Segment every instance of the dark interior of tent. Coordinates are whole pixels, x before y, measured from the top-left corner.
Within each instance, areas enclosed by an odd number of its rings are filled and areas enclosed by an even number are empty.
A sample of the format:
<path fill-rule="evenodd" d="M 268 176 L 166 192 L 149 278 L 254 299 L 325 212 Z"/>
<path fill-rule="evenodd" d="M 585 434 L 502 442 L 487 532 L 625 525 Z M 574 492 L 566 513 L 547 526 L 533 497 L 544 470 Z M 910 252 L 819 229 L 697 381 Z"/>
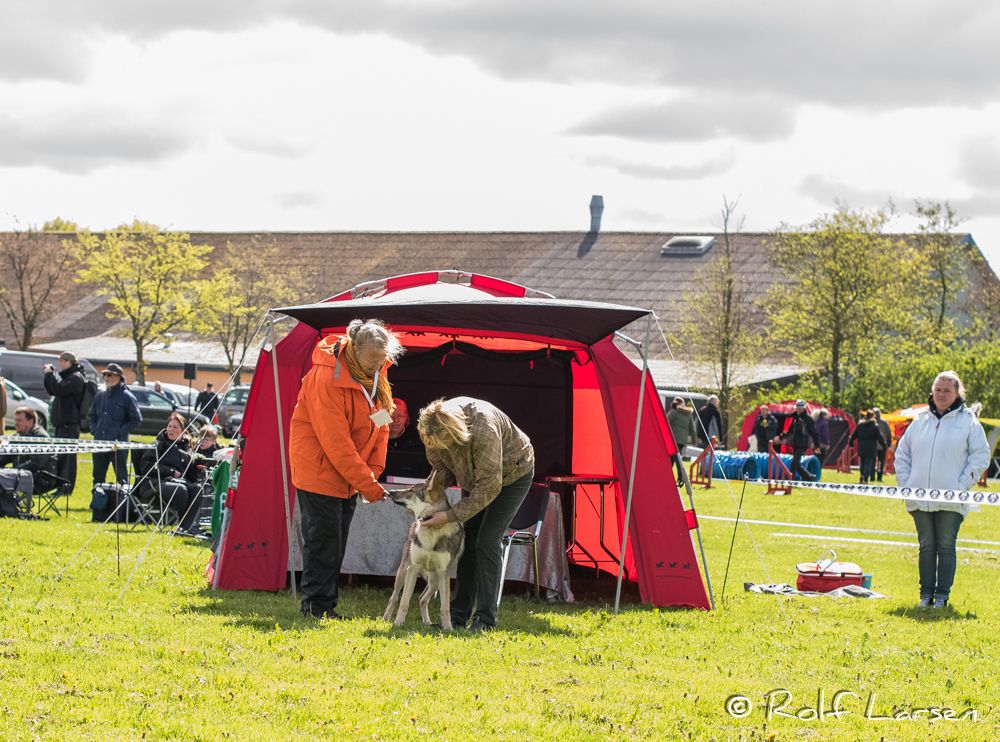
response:
<path fill-rule="evenodd" d="M 410 346 L 390 374 L 394 396 L 407 402 L 411 426 L 415 427 L 420 409 L 433 400 L 444 397 L 469 396 L 489 401 L 507 414 L 531 439 L 536 455 L 536 482 L 547 476 L 571 473 L 572 456 L 573 402 L 572 365 L 574 352 L 545 348 L 527 351 L 501 351 L 486 349 L 471 343 L 454 341 L 429 349 Z M 386 474 L 393 476 L 394 456 L 391 450 L 387 459 Z"/>

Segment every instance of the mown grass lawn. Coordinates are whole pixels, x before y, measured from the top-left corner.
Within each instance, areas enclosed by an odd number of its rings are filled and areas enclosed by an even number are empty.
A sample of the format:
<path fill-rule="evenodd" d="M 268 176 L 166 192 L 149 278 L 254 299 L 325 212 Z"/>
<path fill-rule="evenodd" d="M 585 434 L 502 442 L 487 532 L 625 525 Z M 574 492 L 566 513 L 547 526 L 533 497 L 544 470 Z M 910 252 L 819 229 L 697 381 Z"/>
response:
<path fill-rule="evenodd" d="M 516 597 L 503 599 L 500 630 L 489 635 L 445 634 L 419 627 L 415 609 L 406 630 L 394 630 L 380 619 L 389 589 L 346 588 L 340 609 L 351 620 L 318 623 L 302 619 L 288 594 L 212 593 L 202 577 L 208 550 L 193 542 L 140 530 L 116 532 L 89 522 L 89 467 L 82 465 L 70 517 L 38 522 L 0 520 L 0 738 L 310 739 L 507 738 L 542 739 L 999 739 L 997 634 L 1000 629 L 1000 553 L 962 552 L 951 607 L 944 611 L 917 610 L 916 548 L 845 541 L 844 537 L 912 541 L 912 523 L 899 502 L 824 493 L 772 497 L 748 486 L 743 518 L 896 531 L 910 535 L 823 532 L 788 526 L 756 525 L 738 530 L 724 600 L 721 593 L 733 523 L 701 520 L 718 607 L 717 611 L 661 610 L 630 603 L 615 617 L 608 602 L 547 605 Z M 874 587 L 891 597 L 885 600 L 783 598 L 745 593 L 742 582 L 794 582 L 794 563 L 814 559 L 828 547 L 874 574 Z M 741 488 L 722 485 L 695 493 L 700 514 L 733 517 Z M 963 525 L 961 538 L 1000 542 L 1000 508 L 986 506 Z M 966 717 L 958 721 L 866 719 L 871 717 L 945 706 Z M 828 712 L 838 690 L 855 694 L 841 697 L 842 717 L 815 718 L 819 693 Z M 744 719 L 726 713 L 727 698 L 744 695 L 752 707 Z M 765 693 L 773 699 L 790 718 L 766 711 Z M 997 552 L 999 546 L 964 543 Z M 806 540 L 778 534 L 811 534 Z"/>

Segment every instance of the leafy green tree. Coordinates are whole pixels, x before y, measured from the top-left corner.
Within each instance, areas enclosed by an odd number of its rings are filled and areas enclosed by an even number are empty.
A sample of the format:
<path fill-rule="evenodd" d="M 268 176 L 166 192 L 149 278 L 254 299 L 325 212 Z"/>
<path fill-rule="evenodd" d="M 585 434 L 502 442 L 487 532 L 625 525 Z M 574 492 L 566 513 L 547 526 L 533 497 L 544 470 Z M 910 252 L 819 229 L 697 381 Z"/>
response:
<path fill-rule="evenodd" d="M 42 231 L 49 232 L 75 232 L 79 231 L 78 225 L 74 222 L 63 219 L 59 217 L 57 217 L 52 220 L 45 222 L 42 227 Z"/>
<path fill-rule="evenodd" d="M 275 268 L 281 263 L 281 253 L 274 241 L 255 236 L 248 247 L 228 245 L 225 256 L 217 264 L 210 278 L 201 285 L 198 298 L 199 312 L 195 329 L 221 343 L 226 355 L 229 373 L 234 373 L 251 348 L 264 313 L 270 308 L 293 302 L 297 287 L 306 282 L 300 271 L 282 263 L 280 271 Z"/>
<path fill-rule="evenodd" d="M 713 370 L 721 408 L 723 435 L 729 430 L 729 410 L 735 386 L 734 377 L 740 366 L 754 359 L 759 346 L 751 317 L 754 307 L 747 297 L 747 287 L 739 269 L 742 256 L 731 234 L 742 230 L 743 218 L 734 221 L 738 201 L 731 202 L 724 197 L 721 211 L 722 231 L 721 240 L 713 247 L 716 257 L 698 277 L 695 290 L 684 297 L 684 304 L 687 308 L 686 316 L 674 338 L 674 343 L 686 357 L 710 365 Z"/>
<path fill-rule="evenodd" d="M 816 369 L 829 384 L 830 403 L 840 406 L 846 382 L 888 337 L 904 338 L 912 333 L 921 298 L 908 282 L 912 277 L 926 275 L 926 267 L 918 252 L 901 240 L 883 233 L 893 213 L 890 208 L 872 211 L 854 211 L 842 205 L 834 212 L 815 219 L 806 231 L 781 231 L 769 258 L 791 283 L 773 287 L 764 299 L 771 323 L 770 334 L 774 347 L 784 347 L 799 364 Z"/>
<path fill-rule="evenodd" d="M 0 286 L 0 311 L 10 325 L 19 348 L 26 349 L 31 346 L 37 328 L 60 308 L 67 283 L 67 274 L 76 269 L 76 255 L 57 240 L 33 228 L 0 234 L 0 271 L 4 276 L 4 286 Z"/>
<path fill-rule="evenodd" d="M 123 225 L 100 236 L 86 231 L 78 233 L 77 237 L 82 266 L 76 280 L 94 287 L 99 295 L 107 296 L 110 307 L 108 318 L 125 320 L 129 325 L 128 331 L 136 350 L 136 372 L 139 383 L 145 382 L 144 350 L 172 330 L 192 322 L 193 301 L 199 286 L 199 277 L 213 248 L 206 245 L 193 245 L 188 234 L 162 231 L 156 226 L 138 220 L 129 225 Z"/>
<path fill-rule="evenodd" d="M 917 246 L 927 266 L 926 274 L 928 302 L 927 309 L 931 326 L 932 337 L 942 341 L 955 335 L 953 329 L 946 326 L 950 324 L 950 311 L 960 291 L 967 286 L 968 248 L 953 231 L 962 223 L 948 202 L 923 202 L 918 199 L 915 203 L 916 215 L 923 219 L 918 228 Z"/>

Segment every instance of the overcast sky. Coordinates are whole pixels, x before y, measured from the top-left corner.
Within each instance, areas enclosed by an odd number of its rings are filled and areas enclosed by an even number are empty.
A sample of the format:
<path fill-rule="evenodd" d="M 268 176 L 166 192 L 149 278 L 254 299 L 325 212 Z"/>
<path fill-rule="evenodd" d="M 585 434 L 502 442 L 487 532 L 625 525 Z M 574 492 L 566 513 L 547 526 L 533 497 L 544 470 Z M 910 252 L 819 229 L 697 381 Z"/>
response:
<path fill-rule="evenodd" d="M 697 232 L 718 229 L 722 196 L 737 199 L 750 231 L 805 224 L 841 202 L 856 208 L 896 203 L 898 231 L 913 229 L 913 199 L 950 201 L 998 272 L 1000 261 L 1000 3 L 988 2 L 773 0 L 766 3 L 548 0 L 210 0 L 5 0 L 0 7 L 0 228 L 35 225 L 58 216 L 98 230 L 138 218 L 181 230 L 586 230 L 591 193 L 605 196 L 604 230 Z"/>

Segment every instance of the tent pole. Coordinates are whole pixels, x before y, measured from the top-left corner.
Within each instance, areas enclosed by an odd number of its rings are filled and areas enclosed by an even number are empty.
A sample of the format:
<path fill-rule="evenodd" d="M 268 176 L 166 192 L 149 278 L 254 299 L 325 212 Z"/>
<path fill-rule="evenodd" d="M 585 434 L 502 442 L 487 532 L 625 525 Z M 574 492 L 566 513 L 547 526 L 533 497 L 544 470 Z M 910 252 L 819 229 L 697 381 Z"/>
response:
<path fill-rule="evenodd" d="M 639 396 L 635 424 L 635 430 L 629 476 L 629 482 L 624 527 L 619 562 L 619 570 L 615 597 L 614 614 L 618 616 L 619 610 L 627 543 L 635 477 L 642 409 L 645 395 L 645 385 L 648 373 L 648 351 L 653 312 L 651 310 L 647 315 L 646 335 L 645 341 L 641 346 L 641 352 L 643 363 L 641 378 L 639 388 Z"/>
<path fill-rule="evenodd" d="M 707 585 L 708 593 L 713 611 L 715 607 L 714 595 L 712 589 L 708 566 L 700 530 L 700 524 L 696 519 L 696 533 Z M 696 513 L 695 506 L 693 499 L 693 493 L 686 469 L 684 468 L 682 459 L 679 449 L 675 456 L 689 500 L 691 510 Z"/>
<path fill-rule="evenodd" d="M 288 467 L 283 424 L 278 371 L 276 342 L 271 342 L 271 356 L 274 384 L 277 425 L 282 475 L 283 498 L 285 513 L 288 544 L 290 549 L 292 542 L 292 531 L 290 505 L 290 494 L 288 484 Z M 292 598 L 297 602 L 297 592 L 294 573 L 291 567 L 291 562 L 289 558 L 287 567 Z M 272 339 L 273 325 L 273 316 L 269 315 L 268 320 L 267 339 Z"/>

